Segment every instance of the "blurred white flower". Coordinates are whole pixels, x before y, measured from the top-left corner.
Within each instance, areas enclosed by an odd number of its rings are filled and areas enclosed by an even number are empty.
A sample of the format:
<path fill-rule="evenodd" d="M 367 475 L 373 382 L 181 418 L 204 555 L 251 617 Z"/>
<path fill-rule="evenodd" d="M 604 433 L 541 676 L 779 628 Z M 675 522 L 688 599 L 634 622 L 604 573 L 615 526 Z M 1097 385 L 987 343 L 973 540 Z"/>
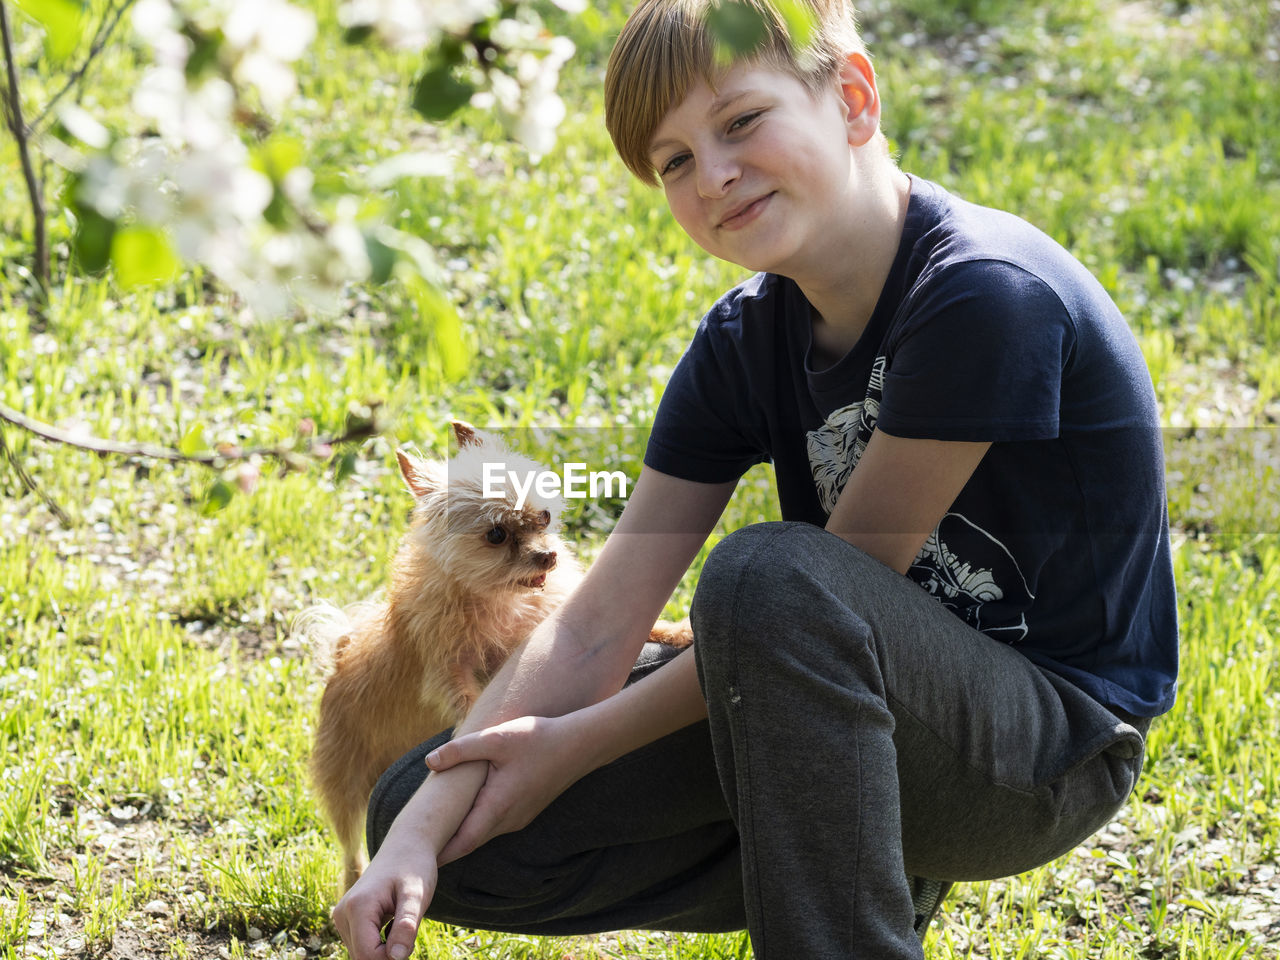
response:
<path fill-rule="evenodd" d="M 281 182 L 281 188 L 290 201 L 300 207 L 309 206 L 312 200 L 312 191 L 315 179 L 314 174 L 309 168 L 302 166 L 295 166 L 286 173 Z"/>
<path fill-rule="evenodd" d="M 448 156 L 440 153 L 421 151 L 413 151 L 399 154 L 381 162 L 371 169 L 367 176 L 368 183 L 375 188 L 382 188 L 390 185 L 403 178 L 447 175 L 453 171 L 453 160 Z"/>
<path fill-rule="evenodd" d="M 191 42 L 180 33 L 181 19 L 170 0 L 137 0 L 132 13 L 132 22 L 135 33 L 152 48 L 154 63 L 161 66 L 181 66 L 185 64 L 191 48 Z"/>
<path fill-rule="evenodd" d="M 475 23 L 488 19 L 498 12 L 499 5 L 498 0 L 435 0 L 426 4 L 430 10 L 429 17 L 433 19 L 438 28 L 451 33 L 464 33 Z"/>
<path fill-rule="evenodd" d="M 555 146 L 557 129 L 567 113 L 564 103 L 557 94 L 544 92 L 531 94 L 523 112 L 515 119 L 513 134 L 534 157 L 542 157 Z"/>
<path fill-rule="evenodd" d="M 548 52 L 540 57 L 528 52 L 522 53 L 515 58 L 516 76 L 512 77 L 494 71 L 490 78 L 498 110 L 509 132 L 536 158 L 548 153 L 555 144 L 557 128 L 565 118 L 566 109 L 562 99 L 555 93 L 561 67 L 574 53 L 574 44 L 564 36 L 552 39 Z"/>
<path fill-rule="evenodd" d="M 489 19 L 499 11 L 499 0 L 345 0 L 339 11 L 340 23 L 347 28 L 362 27 L 372 29 L 382 42 L 396 49 L 421 49 L 436 42 L 442 33 L 463 35 L 476 23 Z"/>
<path fill-rule="evenodd" d="M 280 0 L 222 0 L 229 7 L 221 25 L 224 42 L 230 49 L 233 79 L 256 89 L 265 107 L 273 113 L 277 112 L 297 90 L 296 76 L 289 65 L 303 55 L 315 38 L 316 24 L 314 14 Z"/>
<path fill-rule="evenodd" d="M 196 150 L 217 149 L 228 139 L 236 136 L 231 126 L 235 95 L 231 85 L 216 76 L 206 79 L 195 89 L 189 88 L 184 72 L 179 68 L 155 66 L 146 71 L 133 95 L 132 104 L 138 115 L 153 122 L 161 137 L 174 144 L 185 144 Z"/>
<path fill-rule="evenodd" d="M 110 144 L 110 132 L 85 110 L 75 104 L 65 104 L 58 111 L 58 118 L 63 127 L 73 136 L 88 146 L 100 150 L 104 149 Z"/>
<path fill-rule="evenodd" d="M 504 18 L 495 24 L 490 33 L 490 40 L 498 47 L 509 50 L 518 50 L 537 45 L 539 41 L 540 30 L 533 24 L 509 18 Z"/>
<path fill-rule="evenodd" d="M 348 0 L 339 8 L 339 22 L 347 29 L 360 27 L 372 29 L 381 41 L 394 49 L 421 49 L 434 40 L 426 4 L 417 0 Z"/>
<path fill-rule="evenodd" d="M 231 7 L 222 25 L 224 39 L 235 48 L 246 52 L 257 48 L 263 55 L 282 62 L 293 62 L 304 54 L 314 39 L 316 31 L 315 15 L 281 0 L 231 0 Z"/>
<path fill-rule="evenodd" d="M 80 183 L 79 198 L 110 218 L 165 228 L 185 261 L 202 263 L 260 314 L 281 314 L 298 298 L 324 310 L 338 308 L 343 287 L 373 274 L 365 234 L 370 229 L 423 272 L 434 268 L 434 255 L 422 240 L 358 222 L 360 204 L 352 197 L 342 198 L 328 221 L 316 211 L 315 176 L 305 165 L 292 166 L 277 184 L 254 168 L 239 114 L 249 88 L 266 111 L 279 112 L 298 90 L 292 64 L 303 57 L 315 38 L 316 18 L 307 8 L 281 0 L 137 0 L 132 14 L 136 36 L 150 49 L 152 62 L 133 93 L 133 107 L 146 126 L 146 134 L 115 140 L 87 114 L 65 111 L 65 125 L 90 151 L 73 156 Z M 483 84 L 472 102 L 494 109 L 507 130 L 536 157 L 550 150 L 566 107 L 556 91 L 561 66 L 573 55 L 573 44 L 563 37 L 549 39 L 539 23 L 510 17 L 494 23 L 490 38 L 498 57 L 470 65 Z M 347 28 L 369 28 L 386 46 L 425 49 L 448 35 L 463 37 L 476 23 L 497 18 L 501 0 L 342 0 L 338 16 Z M 447 156 L 411 151 L 372 167 L 366 182 L 376 190 L 404 177 L 438 175 L 450 169 Z M 188 62 L 198 42 L 217 43 L 217 61 L 189 76 Z M 276 190 L 297 215 L 263 218 Z M 573 14 L 586 8 L 585 0 L 552 0 Z M 253 476 L 237 477 L 244 486 L 252 486 Z"/>
<path fill-rule="evenodd" d="M 296 75 L 290 66 L 259 51 L 249 51 L 237 61 L 233 74 L 236 80 L 257 90 L 265 108 L 275 116 L 297 91 Z"/>

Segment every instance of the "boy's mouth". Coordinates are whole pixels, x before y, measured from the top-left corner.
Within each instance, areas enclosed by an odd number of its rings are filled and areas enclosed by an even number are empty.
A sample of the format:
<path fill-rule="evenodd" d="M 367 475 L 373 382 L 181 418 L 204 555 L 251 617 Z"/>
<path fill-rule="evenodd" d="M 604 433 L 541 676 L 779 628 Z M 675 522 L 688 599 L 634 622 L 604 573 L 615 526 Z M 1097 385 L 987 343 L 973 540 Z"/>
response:
<path fill-rule="evenodd" d="M 717 229 L 734 230 L 741 228 L 754 220 L 764 209 L 775 192 L 770 192 L 731 209 L 728 213 L 717 225 Z"/>

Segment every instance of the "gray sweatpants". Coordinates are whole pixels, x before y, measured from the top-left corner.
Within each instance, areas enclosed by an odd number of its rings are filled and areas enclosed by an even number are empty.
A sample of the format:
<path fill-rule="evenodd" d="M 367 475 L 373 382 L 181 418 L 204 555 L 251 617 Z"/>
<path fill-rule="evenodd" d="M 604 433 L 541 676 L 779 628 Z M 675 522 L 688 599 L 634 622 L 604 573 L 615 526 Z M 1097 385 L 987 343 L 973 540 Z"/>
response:
<path fill-rule="evenodd" d="M 831 534 L 807 524 L 771 523 L 748 527 L 722 540 L 704 566 L 691 612 L 699 674 L 709 718 L 633 752 L 576 782 L 523 831 L 499 837 L 443 869 L 428 917 L 464 926 L 544 934 L 569 934 L 628 928 L 709 932 L 748 928 L 757 960 L 920 959 L 907 876 L 953 881 L 987 879 L 1023 872 L 1067 852 L 1108 821 L 1128 797 L 1140 772 L 1147 722 L 1113 712 L 1010 647 L 973 630 L 914 584 Z M 370 798 L 368 848 L 376 852 L 392 821 L 427 773 L 422 759 L 447 733 L 410 752 L 382 777 Z M 663 650 L 649 644 L 632 679 L 662 665 Z"/>

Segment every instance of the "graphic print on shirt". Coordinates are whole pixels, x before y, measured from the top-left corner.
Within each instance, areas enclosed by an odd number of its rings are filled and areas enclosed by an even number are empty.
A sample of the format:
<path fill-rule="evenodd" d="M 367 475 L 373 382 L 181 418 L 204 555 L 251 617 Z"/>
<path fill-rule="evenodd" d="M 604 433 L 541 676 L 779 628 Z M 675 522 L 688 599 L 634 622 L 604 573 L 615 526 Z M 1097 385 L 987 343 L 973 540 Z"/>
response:
<path fill-rule="evenodd" d="M 878 356 L 872 368 L 865 399 L 852 403 L 832 412 L 818 429 L 806 433 L 808 457 L 821 505 L 826 514 L 830 515 L 844 486 L 870 440 L 877 419 L 882 391 L 886 358 Z"/>
<path fill-rule="evenodd" d="M 948 512 L 928 538 L 908 570 L 909 577 L 974 628 L 996 639 L 1011 643 L 1023 640 L 1027 634 L 1025 610 L 1034 598 L 1014 557 L 1001 542 L 960 514 Z M 1004 611 L 1003 619 L 994 615 L 994 611 Z M 963 556 L 952 547 L 959 543 Z"/>
<path fill-rule="evenodd" d="M 959 513 L 948 513 L 931 533 L 907 572 L 911 579 L 973 627 L 997 639 L 1012 643 L 1024 639 L 1027 633 L 1024 611 L 1034 598 L 1014 557 L 1000 541 Z M 821 426 L 805 435 L 808 457 L 819 500 L 825 513 L 830 515 L 848 479 L 866 448 L 878 418 L 886 361 L 882 355 L 873 365 L 865 398 L 831 412 Z"/>

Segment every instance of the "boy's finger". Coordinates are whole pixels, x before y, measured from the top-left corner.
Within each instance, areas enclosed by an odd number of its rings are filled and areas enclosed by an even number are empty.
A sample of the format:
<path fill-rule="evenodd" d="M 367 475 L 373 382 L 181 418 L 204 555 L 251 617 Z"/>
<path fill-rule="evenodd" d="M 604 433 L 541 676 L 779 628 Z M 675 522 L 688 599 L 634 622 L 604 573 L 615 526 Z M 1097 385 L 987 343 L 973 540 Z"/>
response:
<path fill-rule="evenodd" d="M 424 911 L 422 894 L 405 890 L 400 897 L 395 919 L 388 930 L 385 947 L 387 956 L 392 960 L 404 960 L 412 953 L 416 938 L 417 930 Z"/>
<path fill-rule="evenodd" d="M 380 923 L 378 918 L 354 918 L 346 930 L 339 929 L 344 942 L 349 946 L 353 960 L 372 960 L 377 956 L 382 943 Z"/>
<path fill-rule="evenodd" d="M 426 755 L 426 765 L 434 771 L 442 771 L 450 768 L 460 762 L 461 750 L 459 744 L 467 740 L 470 735 L 465 735 L 457 739 L 448 741 Z"/>
<path fill-rule="evenodd" d="M 489 736 L 487 729 L 466 734 L 444 743 L 426 756 L 426 765 L 434 771 L 442 771 L 466 762 L 491 760 L 490 756 L 496 743 L 501 742 Z"/>
<path fill-rule="evenodd" d="M 373 960 L 377 955 L 382 943 L 380 927 L 382 917 L 381 908 L 344 898 L 335 908 L 332 914 L 334 925 L 343 942 L 347 947 L 353 960 Z"/>

